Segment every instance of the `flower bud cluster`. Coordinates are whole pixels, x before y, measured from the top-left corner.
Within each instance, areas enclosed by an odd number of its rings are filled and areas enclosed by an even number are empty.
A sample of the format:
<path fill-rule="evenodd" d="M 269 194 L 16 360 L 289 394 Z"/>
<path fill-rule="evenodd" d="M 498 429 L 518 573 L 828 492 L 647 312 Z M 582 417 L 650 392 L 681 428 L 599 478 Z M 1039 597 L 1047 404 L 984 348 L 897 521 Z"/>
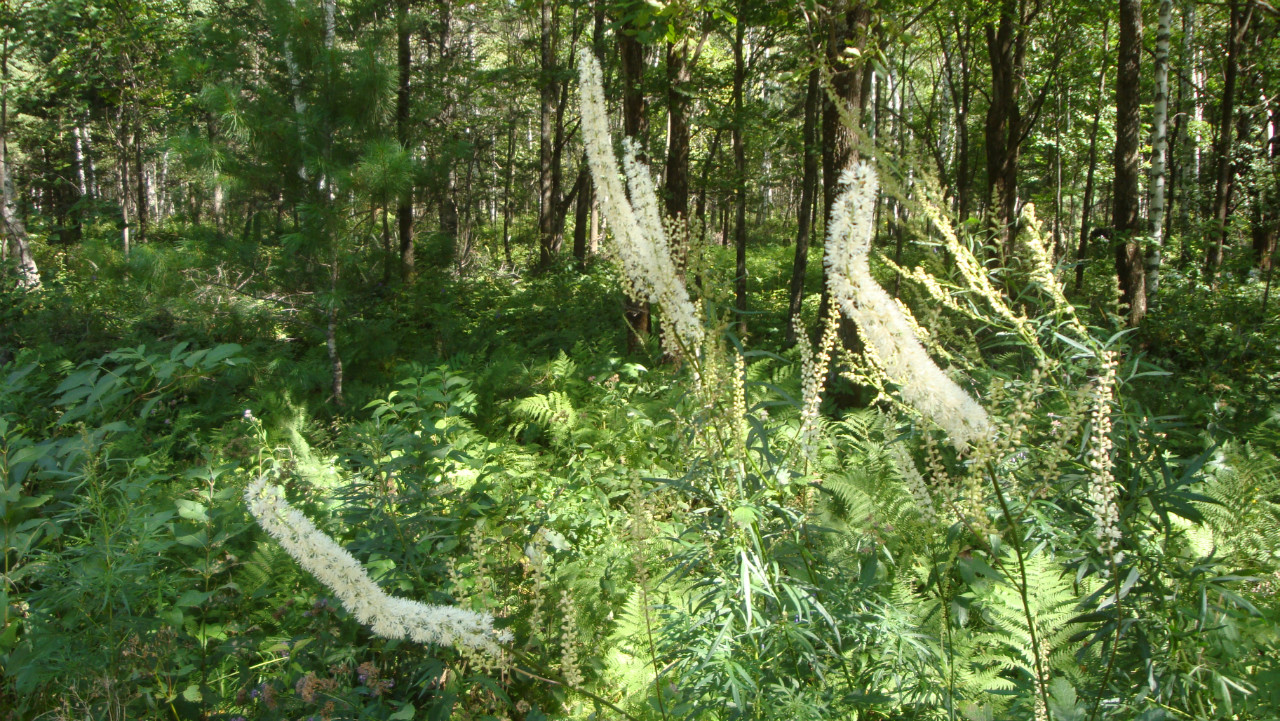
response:
<path fill-rule="evenodd" d="M 931 523 L 937 521 L 937 514 L 932 496 L 925 481 L 910 454 L 905 450 L 901 444 L 894 444 L 891 448 L 895 462 L 898 466 L 905 482 L 924 520 Z"/>
<path fill-rule="evenodd" d="M 315 527 L 307 517 L 287 503 L 279 486 L 268 484 L 264 476 L 247 486 L 245 497 L 249 510 L 259 523 L 299 564 L 332 590 L 345 608 L 361 623 L 370 627 L 375 634 L 390 639 L 407 639 L 426 644 L 451 645 L 478 650 L 495 655 L 499 653 L 499 644 L 511 640 L 510 632 L 494 630 L 492 616 L 455 607 L 431 605 L 388 595 L 371 579 L 363 566 L 335 541 Z"/>
<path fill-rule="evenodd" d="M 870 251 L 878 183 L 874 169 L 868 164 L 860 162 L 841 173 L 840 184 L 843 188 L 832 207 L 825 258 L 830 296 L 857 325 L 869 348 L 873 348 L 889 378 L 901 387 L 902 400 L 945 430 L 951 443 L 960 450 L 991 433 L 992 425 L 984 409 L 933 362 L 919 341 L 903 311 L 872 277 L 868 257 Z"/>
<path fill-rule="evenodd" d="M 1113 563 L 1119 563 L 1122 557 L 1116 550 L 1121 534 L 1119 527 L 1119 512 L 1113 474 L 1111 403 L 1113 399 L 1116 379 L 1116 358 L 1114 352 L 1104 351 L 1102 355 L 1102 366 L 1094 389 L 1091 416 L 1091 432 L 1088 453 L 1090 480 L 1087 494 L 1096 524 L 1095 532 L 1105 556 Z"/>
<path fill-rule="evenodd" d="M 798 317 L 794 320 L 796 337 L 800 339 L 798 345 L 800 350 L 802 367 L 802 402 L 800 422 L 800 441 L 806 457 L 812 462 L 814 458 L 819 427 L 821 400 L 829 371 L 832 352 L 838 339 L 839 309 L 832 303 L 827 317 L 823 319 L 822 332 L 815 354 L 810 348 L 801 323 Z"/>

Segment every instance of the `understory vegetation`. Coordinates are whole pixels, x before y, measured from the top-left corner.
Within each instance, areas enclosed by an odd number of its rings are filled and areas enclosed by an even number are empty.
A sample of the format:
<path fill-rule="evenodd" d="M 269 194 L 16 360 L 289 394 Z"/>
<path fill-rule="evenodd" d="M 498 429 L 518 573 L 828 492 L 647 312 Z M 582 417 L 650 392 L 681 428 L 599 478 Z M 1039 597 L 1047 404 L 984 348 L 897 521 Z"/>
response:
<path fill-rule="evenodd" d="M 923 284 L 901 281 L 902 296 L 920 317 L 927 347 L 962 371 L 1000 433 L 997 447 L 960 455 L 935 428 L 903 412 L 895 387 L 858 356 L 836 351 L 820 416 L 804 429 L 804 386 L 828 381 L 801 347 L 782 351 L 785 294 L 765 288 L 745 342 L 715 289 L 704 296 L 711 320 L 700 385 L 656 345 L 624 357 L 621 280 L 605 260 L 525 278 L 496 273 L 381 290 L 338 288 L 351 312 L 340 327 L 348 405 L 326 403 L 330 378 L 322 324 L 289 304 L 283 246 L 213 237 L 196 244 L 201 228 L 173 226 L 173 241 L 149 243 L 123 259 L 102 239 L 46 255 L 43 267 L 56 269 L 39 293 L 6 290 L 5 347 L 14 349 L 0 387 L 4 546 L 3 705 L 11 718 L 543 718 L 1033 718 L 1268 718 L 1280 706 L 1275 583 L 1280 583 L 1280 423 L 1275 412 L 1275 321 L 1241 334 L 1234 319 L 1258 303 L 1258 283 L 1239 283 L 1207 304 L 1196 282 L 1169 274 L 1147 330 L 1124 333 L 1112 302 L 1071 318 L 1028 276 L 1004 279 L 1018 295 L 982 299 L 932 244 L 912 245 L 913 265 L 937 271 L 954 306 L 932 303 Z M 245 485 L 264 474 L 285 486 L 290 502 L 356 556 L 387 593 L 491 613 L 515 637 L 499 658 L 375 637 L 253 523 L 242 500 Z M 1091 491 L 1100 440 L 1098 402 L 1105 357 L 1115 357 L 1113 398 L 1100 406 L 1111 427 L 1117 539 L 1098 538 Z M 761 237 L 752 277 L 780 279 L 788 247 Z M 725 286 L 709 248 L 703 287 Z M 232 291 L 216 278 L 255 273 Z M 890 287 L 892 271 L 877 261 L 875 274 Z"/>
<path fill-rule="evenodd" d="M 1267 1 L 1090 1 L 696 0 L 0 0 L 0 721 L 478 720 L 1265 721 L 1280 718 L 1280 306 L 1272 284 L 1280 227 L 1280 16 Z"/>

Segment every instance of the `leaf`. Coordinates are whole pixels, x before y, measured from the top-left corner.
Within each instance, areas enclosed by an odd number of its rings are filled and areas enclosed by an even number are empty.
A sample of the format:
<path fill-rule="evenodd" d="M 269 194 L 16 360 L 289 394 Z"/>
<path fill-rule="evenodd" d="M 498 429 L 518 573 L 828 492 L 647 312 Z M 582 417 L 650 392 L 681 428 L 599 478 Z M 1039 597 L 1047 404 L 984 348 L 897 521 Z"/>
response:
<path fill-rule="evenodd" d="M 428 711 L 427 718 L 428 721 L 448 721 L 452 716 L 453 709 L 457 698 L 457 694 L 452 692 L 447 692 L 439 695 L 437 700 Z"/>
<path fill-rule="evenodd" d="M 207 513 L 204 505 L 198 502 L 186 499 L 178 499 L 176 502 L 179 516 L 186 519 L 202 522 L 208 522 L 210 519 Z"/>
<path fill-rule="evenodd" d="M 204 359 L 204 365 L 211 366 L 221 361 L 226 360 L 227 365 L 234 365 L 244 359 L 231 357 L 243 351 L 239 344 L 231 343 L 217 346 L 208 352 Z"/>
<path fill-rule="evenodd" d="M 215 594 L 212 592 L 204 592 L 193 590 L 186 590 L 175 603 L 175 606 L 179 608 L 198 606 L 202 604 Z"/>
<path fill-rule="evenodd" d="M 391 721 L 412 721 L 415 717 L 416 713 L 416 709 L 412 703 L 407 703 L 395 713 L 387 718 Z"/>

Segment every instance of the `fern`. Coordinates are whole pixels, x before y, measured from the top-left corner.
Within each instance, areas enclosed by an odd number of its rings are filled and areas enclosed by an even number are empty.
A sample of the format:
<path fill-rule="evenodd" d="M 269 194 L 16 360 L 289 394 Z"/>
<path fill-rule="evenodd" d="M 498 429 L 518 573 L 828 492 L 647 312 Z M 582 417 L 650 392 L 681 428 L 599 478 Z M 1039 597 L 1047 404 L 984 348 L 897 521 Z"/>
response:
<path fill-rule="evenodd" d="M 1212 465 L 1206 479 L 1204 494 L 1214 502 L 1199 504 L 1212 533 L 1213 542 L 1219 552 L 1235 556 L 1241 561 L 1256 566 L 1269 565 L 1280 559 L 1280 461 L 1273 455 L 1260 451 L 1251 444 L 1241 446 L 1229 445 L 1224 448 L 1219 462 Z"/>
<path fill-rule="evenodd" d="M 1041 645 L 1041 659 L 1048 659 L 1048 667 L 1041 670 L 1049 677 L 1058 674 L 1065 675 L 1078 685 L 1083 681 L 1081 667 L 1074 656 L 1079 644 L 1070 639 L 1081 628 L 1070 621 L 1077 613 L 1078 598 L 1068 578 L 1044 555 L 1026 557 L 1027 597 L 1029 608 L 1024 610 L 1021 592 L 1009 582 L 988 583 L 976 589 L 978 607 L 987 626 L 976 634 L 977 642 L 986 649 L 976 657 L 974 663 L 1000 668 L 1003 680 L 994 688 L 1008 691 L 1014 678 L 1025 681 L 1035 678 L 1035 653 L 1027 620 L 1028 614 L 1033 620 L 1036 637 Z"/>
<path fill-rule="evenodd" d="M 547 393 L 530 396 L 514 402 L 511 406 L 511 414 L 515 421 L 511 427 L 512 434 L 518 436 L 532 426 L 539 426 L 549 434 L 557 445 L 564 444 L 578 426 L 579 415 L 568 395 L 561 391 L 554 390 Z"/>

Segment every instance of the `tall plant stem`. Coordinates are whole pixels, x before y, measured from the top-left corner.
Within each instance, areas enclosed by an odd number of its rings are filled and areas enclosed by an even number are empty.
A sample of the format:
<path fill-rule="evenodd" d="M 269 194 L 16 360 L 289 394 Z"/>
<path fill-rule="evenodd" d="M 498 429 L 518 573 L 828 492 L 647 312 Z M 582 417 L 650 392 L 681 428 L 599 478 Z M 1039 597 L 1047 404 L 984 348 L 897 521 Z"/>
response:
<path fill-rule="evenodd" d="M 630 714 L 621 708 L 598 695 L 584 688 L 571 685 L 562 680 L 557 680 L 548 676 L 539 675 L 518 666 L 514 666 L 513 670 L 531 679 L 563 687 L 569 691 L 577 693 L 607 707 L 629 721 L 640 721 L 637 717 Z M 512 648 L 511 652 L 516 659 L 523 662 L 532 667 L 537 667 L 527 655 Z"/>
<path fill-rule="evenodd" d="M 1028 584 L 1020 531 L 1021 519 L 1015 520 L 1005 498 L 993 465 L 989 464 L 988 470 L 996 496 L 1006 521 L 1012 525 L 1012 544 L 1015 551 L 1020 580 L 1019 591 L 1031 641 L 1036 673 L 1035 686 L 1045 706 L 1046 714 L 1050 713 L 1049 699 L 1045 682 L 1046 677 L 1044 672 L 1040 646 L 1028 597 Z"/>
<path fill-rule="evenodd" d="M 1121 582 L 1119 577 L 1118 568 L 1113 568 L 1116 587 L 1116 622 L 1115 635 L 1112 642 L 1108 663 L 1089 717 L 1091 721 L 1097 718 L 1103 696 L 1108 685 L 1115 665 L 1122 627 L 1122 609 L 1120 591 Z"/>

